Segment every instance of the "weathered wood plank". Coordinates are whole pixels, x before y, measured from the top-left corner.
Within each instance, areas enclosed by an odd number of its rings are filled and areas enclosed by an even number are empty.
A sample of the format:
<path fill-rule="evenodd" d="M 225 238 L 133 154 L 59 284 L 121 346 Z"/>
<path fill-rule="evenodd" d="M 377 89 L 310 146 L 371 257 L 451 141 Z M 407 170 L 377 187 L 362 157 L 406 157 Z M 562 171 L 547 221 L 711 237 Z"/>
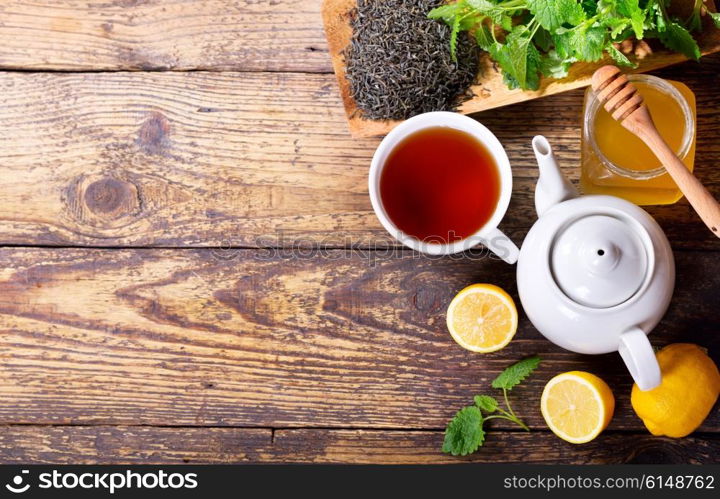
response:
<path fill-rule="evenodd" d="M 674 439 L 653 437 L 649 434 L 635 434 L 606 432 L 590 443 L 582 445 L 575 445 L 565 442 L 548 432 L 489 432 L 482 448 L 475 454 L 463 457 L 455 457 L 443 454 L 439 450 L 442 446 L 443 432 L 336 430 L 279 430 L 275 432 L 273 448 L 276 459 L 283 462 L 294 462 L 370 464 L 378 463 L 391 464 L 447 464 L 468 462 L 489 463 L 556 464 L 623 464 L 627 463 L 678 464 L 703 464 L 718 463 L 720 440 L 716 435 L 691 436 L 684 439 Z"/>
<path fill-rule="evenodd" d="M 377 139 L 353 140 L 348 134 L 332 75 L 249 73 L 161 73 L 63 74 L 0 73 L 0 175 L 0 244 L 118 246 L 252 246 L 304 244 L 383 246 L 390 241 L 373 215 L 367 195 L 366 174 Z M 476 115 L 505 143 L 513 165 L 515 181 L 513 200 L 503 227 L 519 241 L 534 220 L 533 196 L 536 168 L 529 143 L 534 134 L 545 133 L 554 145 L 568 176 L 578 179 L 581 93 L 576 91 Z M 715 139 L 720 131 L 720 115 L 714 82 L 720 69 L 720 56 L 713 56 L 700 65 L 689 63 L 662 73 L 686 81 L 698 94 L 699 118 L 697 174 L 714 193 L 720 193 L 720 143 Z M 676 206 L 650 208 L 676 247 L 720 249 L 720 243 L 706 229 L 684 201 Z"/>
<path fill-rule="evenodd" d="M 204 428 L 189 428 L 101 426 L 88 427 L 76 426 L 2 426 L 0 430 L 0 464 L 173 464 L 196 463 L 238 463 L 267 461 L 267 451 L 271 449 L 272 429 Z"/>
<path fill-rule="evenodd" d="M 606 432 L 591 443 L 578 446 L 566 443 L 548 432 L 490 432 L 483 448 L 476 454 L 462 458 L 449 456 L 440 452 L 443 436 L 443 431 L 322 430 L 318 429 L 271 429 L 111 426 L 0 426 L 0 464 L 188 464 L 290 463 L 357 464 L 447 464 L 473 462 L 481 463 L 576 464 L 618 464 L 622 463 L 703 464 L 717 463 L 720 452 L 720 439 L 714 434 L 698 434 L 682 439 L 657 438 L 647 434 L 620 433 Z"/>
<path fill-rule="evenodd" d="M 30 2 L 19 0 L 4 0 L 0 5 L 0 39 L 4 40 L 0 53 L 0 68 L 31 70 L 185 70 L 296 71 L 329 72 L 331 67 L 321 23 L 320 0 L 276 0 L 272 1 L 240 0 L 41 0 Z"/>
<path fill-rule="evenodd" d="M 494 259 L 420 258 L 407 252 L 397 255 L 332 250 L 319 254 L 247 250 L 219 253 L 213 250 L 120 250 L 3 248 L 0 257 L 0 424 L 121 424 L 231 426 L 441 429 L 458 408 L 470 402 L 503 368 L 522 357 L 538 352 L 546 361 L 527 384 L 512 391 L 517 411 L 535 428 L 545 427 L 538 408 L 542 386 L 557 373 L 575 369 L 588 370 L 601 376 L 614 388 L 618 403 L 611 429 L 643 429 L 629 404 L 630 379 L 618 355 L 586 356 L 571 354 L 549 344 L 521 314 L 519 333 L 509 347 L 493 355 L 472 354 L 455 345 L 444 327 L 446 305 L 458 290 L 473 282 L 495 282 L 515 295 L 514 268 Z M 678 252 L 678 284 L 672 306 L 651 339 L 656 346 L 679 341 L 698 342 L 716 357 L 720 351 L 718 294 L 720 262 L 714 252 Z M 720 429 L 720 415 L 716 410 L 702 428 L 715 433 Z"/>
<path fill-rule="evenodd" d="M 0 109 L 0 169 L 2 173 L 0 234 L 3 243 L 119 245 L 260 245 L 263 237 L 274 240 L 283 232 L 320 238 L 337 235 L 336 243 L 358 231 L 366 240 L 374 234 L 364 227 L 379 227 L 371 213 L 366 186 L 367 163 L 376 142 L 353 142 L 346 134 L 331 76 L 276 73 L 181 73 L 23 74 L 6 73 L 0 76 L 0 92 L 4 104 Z"/>

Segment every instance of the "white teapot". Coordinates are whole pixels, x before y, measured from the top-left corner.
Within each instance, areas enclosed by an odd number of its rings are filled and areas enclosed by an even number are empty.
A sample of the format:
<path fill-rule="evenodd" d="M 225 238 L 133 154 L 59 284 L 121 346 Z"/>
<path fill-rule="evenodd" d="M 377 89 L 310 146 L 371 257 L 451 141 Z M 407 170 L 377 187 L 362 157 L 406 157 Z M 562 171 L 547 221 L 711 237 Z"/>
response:
<path fill-rule="evenodd" d="M 540 172 L 535 195 L 535 204 L 539 218 L 524 240 L 518 261 L 517 278 L 520 300 L 530 320 L 539 331 L 552 342 L 566 349 L 583 354 L 601 354 L 618 350 L 640 390 L 651 390 L 660 384 L 661 373 L 647 334 L 658 324 L 670 304 L 675 280 L 675 267 L 670 245 L 662 230 L 650 215 L 634 204 L 613 196 L 579 196 L 575 189 L 561 174 L 550 145 L 545 137 L 537 136 L 532 141 Z"/>

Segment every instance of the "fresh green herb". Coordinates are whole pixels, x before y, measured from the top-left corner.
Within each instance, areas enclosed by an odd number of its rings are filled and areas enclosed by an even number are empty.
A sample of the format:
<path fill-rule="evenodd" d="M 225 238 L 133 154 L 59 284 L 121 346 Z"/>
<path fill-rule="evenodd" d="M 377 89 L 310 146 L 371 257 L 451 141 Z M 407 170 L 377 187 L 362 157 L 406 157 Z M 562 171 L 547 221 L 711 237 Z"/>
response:
<path fill-rule="evenodd" d="M 720 28 L 720 13 L 714 12 L 710 12 L 705 5 L 705 0 L 695 0 L 692 14 L 685 23 L 685 26 L 691 31 L 702 31 L 702 16 L 709 15 L 716 27 Z"/>
<path fill-rule="evenodd" d="M 634 67 L 638 64 L 617 48 L 625 40 L 651 38 L 658 39 L 668 48 L 696 60 L 700 58 L 700 50 L 691 33 L 702 29 L 701 16 L 708 14 L 720 28 L 720 15 L 708 11 L 702 0 L 695 0 L 693 12 L 688 19 L 682 20 L 670 15 L 667 9 L 669 0 L 460 0 L 432 10 L 428 15 L 431 19 L 441 20 L 452 27 L 451 54 L 454 59 L 458 39 L 461 32 L 467 31 L 473 34 L 478 46 L 489 53 L 502 69 L 505 81 L 510 88 L 533 90 L 539 88 L 540 76 L 559 78 L 567 76 L 569 68 L 576 61 L 597 61 L 607 53 L 617 64 Z"/>
<path fill-rule="evenodd" d="M 655 20 L 656 28 L 655 32 L 659 40 L 669 49 L 682 53 L 687 57 L 691 59 L 697 60 L 701 57 L 701 53 L 697 43 L 689 32 L 678 19 L 671 18 L 666 10 L 671 0 L 650 0 L 650 18 Z M 699 30 L 701 26 L 699 19 L 695 21 L 695 11 L 697 7 L 697 0 L 696 1 L 696 7 L 692 16 L 687 22 L 691 29 Z"/>
<path fill-rule="evenodd" d="M 613 46 L 608 46 L 608 52 L 611 57 L 618 65 L 623 66 L 632 67 L 636 67 L 637 65 L 628 59 L 628 57 L 619 50 Z"/>
<path fill-rule="evenodd" d="M 689 58 L 697 60 L 701 57 L 700 49 L 690 33 L 681 25 L 677 22 L 671 21 L 667 26 L 666 30 L 660 33 L 659 37 L 664 45 L 671 49 L 684 54 Z"/>
<path fill-rule="evenodd" d="M 493 397 L 485 395 L 476 395 L 474 399 L 475 404 L 479 409 L 488 413 L 494 413 L 498 408 L 498 404 L 497 400 Z"/>
<path fill-rule="evenodd" d="M 460 410 L 450 422 L 446 430 L 444 443 L 442 449 L 445 453 L 450 453 L 454 455 L 466 455 L 474 452 L 483 444 L 485 435 L 483 428 L 483 418 L 480 409 L 474 406 L 469 406 Z"/>
<path fill-rule="evenodd" d="M 494 419 L 504 419 L 512 422 L 529 432 L 528 428 L 512 410 L 507 393 L 519 384 L 537 368 L 541 360 L 537 355 L 522 360 L 504 370 L 492 383 L 492 387 L 502 390 L 506 409 L 500 408 L 497 398 L 487 395 L 475 395 L 474 400 L 475 406 L 468 406 L 458 411 L 452 420 L 447 424 L 442 451 L 454 455 L 467 455 L 476 451 L 484 442 L 485 437 L 484 422 Z"/>
<path fill-rule="evenodd" d="M 498 376 L 492 383 L 492 387 L 497 389 L 510 390 L 519 384 L 536 369 L 540 362 L 540 358 L 538 356 L 534 356 L 525 359 L 509 367 Z"/>

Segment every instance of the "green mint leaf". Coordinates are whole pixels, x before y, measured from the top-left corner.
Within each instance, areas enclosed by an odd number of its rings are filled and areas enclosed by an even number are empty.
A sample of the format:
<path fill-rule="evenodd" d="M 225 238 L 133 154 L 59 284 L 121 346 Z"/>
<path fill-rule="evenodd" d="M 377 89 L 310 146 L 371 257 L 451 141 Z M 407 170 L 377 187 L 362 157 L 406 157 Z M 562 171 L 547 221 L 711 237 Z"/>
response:
<path fill-rule="evenodd" d="M 481 16 L 470 14 L 461 17 L 459 24 L 460 31 L 468 31 L 480 23 L 485 16 Z"/>
<path fill-rule="evenodd" d="M 456 16 L 452 25 L 450 41 L 450 48 L 452 60 L 457 63 L 457 42 L 458 34 L 460 30 L 460 17 Z"/>
<path fill-rule="evenodd" d="M 630 27 L 630 20 L 625 18 L 616 18 L 608 18 L 604 20 L 604 25 L 610 29 L 610 38 L 615 39 L 626 39 L 630 36 L 619 36 L 622 34 Z"/>
<path fill-rule="evenodd" d="M 540 85 L 540 73 L 539 71 L 541 56 L 539 52 L 533 43 L 528 44 L 527 57 L 526 84 L 528 90 L 537 90 Z"/>
<path fill-rule="evenodd" d="M 689 32 L 681 25 L 674 21 L 668 23 L 665 31 L 658 34 L 661 41 L 667 48 L 681 53 L 690 59 L 699 60 L 701 56 L 701 53 L 697 43 Z"/>
<path fill-rule="evenodd" d="M 664 2 L 667 0 L 649 0 L 645 8 L 646 20 L 646 30 L 653 30 L 653 37 L 657 37 L 658 33 L 664 32 L 667 28 L 667 23 L 670 21 L 666 18 L 666 14 L 664 8 Z"/>
<path fill-rule="evenodd" d="M 494 42 L 489 48 L 489 52 L 491 56 L 498 64 L 502 70 L 504 76 L 511 75 L 515 70 L 514 56 L 510 52 L 507 45 L 499 42 Z"/>
<path fill-rule="evenodd" d="M 537 20 L 543 28 L 552 31 L 567 23 L 574 26 L 579 24 L 586 19 L 586 15 L 580 3 L 575 0 L 527 0 L 528 7 L 531 13 L 535 15 Z"/>
<path fill-rule="evenodd" d="M 513 21 L 511 16 L 507 15 L 504 15 L 500 17 L 500 24 L 503 29 L 507 31 L 511 31 L 513 27 Z"/>
<path fill-rule="evenodd" d="M 479 47 L 486 51 L 489 51 L 491 46 L 494 42 L 494 41 L 487 26 L 481 25 L 475 32 L 476 41 Z"/>
<path fill-rule="evenodd" d="M 539 28 L 533 37 L 533 41 L 540 50 L 544 52 L 549 52 L 553 44 L 553 40 L 549 31 L 548 31 L 543 28 Z"/>
<path fill-rule="evenodd" d="M 505 79 L 511 88 L 518 87 L 524 90 L 537 89 L 539 85 L 538 67 L 539 55 L 531 39 L 531 34 L 526 25 L 518 25 L 506 36 L 504 45 L 496 41 L 489 49 L 491 55 L 498 63 L 503 71 Z"/>
<path fill-rule="evenodd" d="M 445 5 L 432 9 L 427 15 L 428 18 L 434 20 L 442 21 L 449 25 L 453 23 L 456 16 L 456 9 L 454 4 L 450 5 Z"/>
<path fill-rule="evenodd" d="M 581 0 L 581 5 L 588 17 L 594 17 L 597 12 L 598 0 Z"/>
<path fill-rule="evenodd" d="M 485 14 L 497 10 L 497 6 L 489 0 L 466 0 L 467 5 L 476 11 Z"/>
<path fill-rule="evenodd" d="M 489 413 L 492 413 L 496 411 L 498 407 L 498 401 L 493 397 L 485 395 L 478 395 L 474 397 L 475 405 L 482 411 Z"/>
<path fill-rule="evenodd" d="M 629 20 L 637 39 L 642 39 L 644 35 L 645 13 L 639 4 L 639 0 L 617 0 L 617 12 L 621 15 Z"/>
<path fill-rule="evenodd" d="M 463 1 L 459 2 L 440 6 L 431 10 L 428 14 L 428 18 L 436 20 L 441 20 L 451 26 L 454 22 L 455 18 L 461 16 L 465 6 Z"/>
<path fill-rule="evenodd" d="M 506 72 L 503 72 L 503 83 L 511 90 L 518 89 L 521 87 L 520 86 L 516 79 Z"/>
<path fill-rule="evenodd" d="M 510 390 L 519 384 L 537 368 L 541 360 L 539 356 L 534 356 L 522 360 L 504 370 L 492 383 L 492 388 Z"/>
<path fill-rule="evenodd" d="M 541 57 L 539 70 L 546 77 L 560 79 L 567 77 L 570 66 L 577 60 L 572 57 L 566 58 L 560 56 L 557 50 L 553 49 L 546 54 L 545 56 Z"/>
<path fill-rule="evenodd" d="M 719 28 L 720 28 L 720 13 L 712 12 L 708 12 L 716 27 Z"/>
<path fill-rule="evenodd" d="M 489 17 L 493 23 L 500 26 L 507 31 L 511 31 L 513 27 L 513 23 L 512 19 L 514 12 L 501 4 L 497 5 L 489 0 L 465 0 L 468 6 L 478 14 Z"/>
<path fill-rule="evenodd" d="M 483 430 L 483 418 L 479 408 L 474 406 L 462 408 L 449 423 L 446 429 L 442 451 L 456 456 L 458 455 L 462 456 L 470 454 L 474 452 L 483 444 L 485 433 Z"/>
<path fill-rule="evenodd" d="M 621 52 L 612 44 L 608 44 L 606 50 L 613 60 L 619 65 L 633 68 L 637 68 L 637 64 L 628 59 L 626 55 Z"/>
<path fill-rule="evenodd" d="M 572 31 L 571 38 L 571 43 L 574 50 L 575 56 L 578 60 L 592 62 L 596 61 L 602 58 L 604 48 L 606 44 L 606 30 L 601 27 L 592 27 L 587 29 L 580 29 Z"/>
<path fill-rule="evenodd" d="M 563 59 L 567 59 L 573 57 L 573 52 L 571 44 L 572 33 L 568 33 L 564 34 L 552 34 L 551 37 L 552 37 L 554 46 L 559 58 Z"/>
<path fill-rule="evenodd" d="M 645 15 L 640 9 L 637 13 L 633 13 L 630 19 L 633 30 L 637 39 L 641 41 L 644 37 L 645 25 Z"/>
<path fill-rule="evenodd" d="M 497 24 L 501 24 L 501 19 L 504 14 L 505 16 L 505 9 L 501 6 L 499 6 L 489 0 L 466 0 L 467 5 L 475 11 L 489 17 Z"/>

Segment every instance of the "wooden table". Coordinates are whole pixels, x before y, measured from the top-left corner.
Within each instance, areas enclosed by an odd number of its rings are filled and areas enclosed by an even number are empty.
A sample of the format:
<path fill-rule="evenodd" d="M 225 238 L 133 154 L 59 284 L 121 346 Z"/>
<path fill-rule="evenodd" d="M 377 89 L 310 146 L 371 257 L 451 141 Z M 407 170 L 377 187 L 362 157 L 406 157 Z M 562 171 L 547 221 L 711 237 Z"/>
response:
<path fill-rule="evenodd" d="M 630 380 L 617 355 L 590 357 L 565 352 L 543 339 L 522 313 L 517 337 L 504 351 L 489 355 L 470 354 L 454 344 L 444 325 L 445 308 L 456 291 L 473 282 L 495 282 L 516 295 L 514 268 L 493 259 L 424 258 L 393 245 L 372 213 L 365 180 L 377 139 L 353 140 L 348 134 L 321 27 L 320 1 L 188 0 L 4 0 L 0 6 L 0 384 L 0 463 L 232 463 L 249 462 L 452 463 L 461 461 L 559 463 L 658 462 L 716 463 L 720 454 L 720 415 L 717 408 L 695 435 L 679 440 L 651 437 L 629 407 Z M 684 201 L 674 206 L 650 208 L 674 245 L 679 280 L 671 308 L 652 336 L 654 345 L 694 341 L 710 349 L 717 362 L 720 351 L 720 242 L 708 232 Z M 532 195 L 537 173 L 529 142 L 533 134 L 544 133 L 554 145 L 567 175 L 578 180 L 581 90 L 476 115 L 497 134 L 508 150 L 515 176 L 514 201 L 502 226 L 519 244 L 535 218 Z M 496 424 L 481 452 L 462 460 L 439 452 L 446 421 L 510 363 L 535 352 L 545 359 L 537 375 L 511 395 L 532 433 Z M 609 429 L 590 445 L 572 446 L 549 434 L 538 409 L 542 385 L 556 373 L 573 369 L 590 370 L 607 380 L 616 394 L 617 410 Z M 720 56 L 658 73 L 682 80 L 696 92 L 699 104 L 697 175 L 720 197 L 720 107 L 717 96 Z"/>

